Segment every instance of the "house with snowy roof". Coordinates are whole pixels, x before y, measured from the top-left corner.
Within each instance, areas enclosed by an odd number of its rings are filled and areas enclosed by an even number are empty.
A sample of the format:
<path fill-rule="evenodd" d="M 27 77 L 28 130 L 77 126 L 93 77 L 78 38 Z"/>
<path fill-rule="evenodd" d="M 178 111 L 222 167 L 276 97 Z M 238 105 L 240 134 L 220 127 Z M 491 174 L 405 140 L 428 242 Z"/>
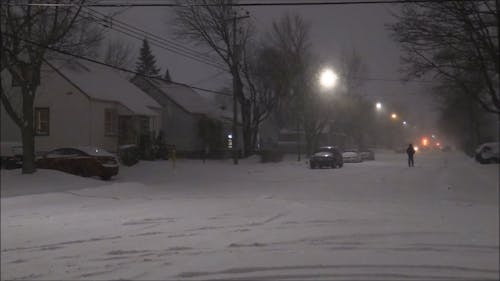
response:
<path fill-rule="evenodd" d="M 115 153 L 120 145 L 129 144 L 137 144 L 141 133 L 157 132 L 161 125 L 161 106 L 154 100 L 116 71 L 108 67 L 92 63 L 77 60 L 72 62 L 62 61 L 53 61 L 45 63 L 42 67 L 41 80 L 34 103 L 35 131 L 35 150 L 40 153 L 57 147 L 76 146 L 87 146 L 100 147 Z M 1 118 L 2 122 L 1 141 L 21 141 L 20 131 L 2 106 Z M 12 85 L 8 91 L 14 104 L 21 108 L 20 91 L 6 70 L 2 74 L 2 82 Z"/>
<path fill-rule="evenodd" d="M 190 152 L 198 152 L 204 149 L 206 142 L 200 135 L 200 121 L 209 119 L 216 122 L 222 126 L 221 131 L 212 133 L 221 135 L 216 137 L 221 138 L 220 147 L 210 147 L 210 151 L 219 150 L 228 150 L 232 148 L 232 112 L 223 110 L 190 87 L 184 84 L 168 82 L 160 79 L 152 79 L 136 76 L 131 81 L 162 106 L 162 129 L 167 143 L 176 146 L 177 151 Z"/>

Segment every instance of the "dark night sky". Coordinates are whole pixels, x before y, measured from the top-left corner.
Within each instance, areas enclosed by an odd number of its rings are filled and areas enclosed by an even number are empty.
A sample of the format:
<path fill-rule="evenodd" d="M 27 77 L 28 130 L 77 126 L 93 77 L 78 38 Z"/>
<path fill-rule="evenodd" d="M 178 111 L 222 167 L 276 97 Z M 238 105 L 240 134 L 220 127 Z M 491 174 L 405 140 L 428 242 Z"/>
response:
<path fill-rule="evenodd" d="M 366 76 L 374 78 L 399 79 L 403 77 L 398 71 L 400 67 L 399 60 L 401 54 L 398 44 L 391 39 L 385 25 L 394 21 L 391 12 L 398 13 L 399 5 L 376 5 L 318 6 L 296 7 L 256 7 L 247 9 L 261 34 L 267 30 L 273 20 L 278 18 L 286 12 L 298 13 L 311 24 L 311 38 L 315 52 L 334 68 L 343 48 L 348 50 L 355 48 L 362 57 L 368 68 L 368 72 Z M 420 127 L 431 127 L 435 116 L 434 106 L 432 100 L 427 93 L 428 83 L 409 83 L 378 81 L 366 81 L 361 92 L 371 100 L 380 101 L 386 104 L 393 103 L 400 104 L 407 108 L 402 117 Z M 152 46 L 153 51 L 162 70 L 168 67 L 174 80 L 188 84 L 196 84 L 196 86 L 217 90 L 230 83 L 229 76 L 224 74 L 215 76 L 220 70 L 156 47 Z M 149 8 L 136 7 L 127 9 L 117 17 L 123 21 L 153 33 L 170 39 L 174 38 L 168 23 L 172 16 L 172 8 Z M 127 38 L 136 47 L 137 53 L 141 43 L 139 40 Z M 116 32 L 111 30 L 107 32 L 111 36 L 116 36 Z"/>

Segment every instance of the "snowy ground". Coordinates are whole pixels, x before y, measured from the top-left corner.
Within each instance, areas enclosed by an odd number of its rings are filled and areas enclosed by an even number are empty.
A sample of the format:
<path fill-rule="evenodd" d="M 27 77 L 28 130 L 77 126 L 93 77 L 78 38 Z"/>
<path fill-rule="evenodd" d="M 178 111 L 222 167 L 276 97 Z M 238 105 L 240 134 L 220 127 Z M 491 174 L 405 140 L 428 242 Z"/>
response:
<path fill-rule="evenodd" d="M 358 164 L 347 164 L 341 169 L 309 170 L 304 162 L 299 163 L 290 159 L 281 163 L 259 164 L 255 158 L 242 161 L 239 166 L 233 166 L 230 161 L 179 161 L 175 170 L 168 161 L 142 162 L 134 167 L 122 168 L 118 177 L 110 182 L 72 176 L 55 171 L 41 170 L 33 176 L 21 176 L 19 171 L 1 171 L 1 279 L 216 279 L 290 279 L 453 280 L 499 279 L 499 246 L 498 165 L 479 165 L 460 153 L 417 154 L 415 168 L 407 168 L 403 154 L 377 153 L 377 160 Z"/>

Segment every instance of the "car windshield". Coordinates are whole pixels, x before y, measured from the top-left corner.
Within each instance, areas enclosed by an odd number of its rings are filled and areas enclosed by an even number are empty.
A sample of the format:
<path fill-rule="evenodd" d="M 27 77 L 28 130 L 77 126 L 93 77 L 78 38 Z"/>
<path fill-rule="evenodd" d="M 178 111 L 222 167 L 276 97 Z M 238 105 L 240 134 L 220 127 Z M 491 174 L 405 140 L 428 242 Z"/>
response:
<path fill-rule="evenodd" d="M 320 148 L 315 151 L 318 152 L 332 152 L 336 151 L 336 149 L 332 147 L 320 147 Z"/>
<path fill-rule="evenodd" d="M 333 153 L 330 151 L 320 151 L 313 154 L 315 156 L 331 156 Z"/>
<path fill-rule="evenodd" d="M 85 153 L 79 150 L 70 148 L 61 148 L 63 149 L 58 149 L 48 152 L 45 156 L 46 158 L 63 157 L 68 157 L 83 156 L 87 155 Z"/>

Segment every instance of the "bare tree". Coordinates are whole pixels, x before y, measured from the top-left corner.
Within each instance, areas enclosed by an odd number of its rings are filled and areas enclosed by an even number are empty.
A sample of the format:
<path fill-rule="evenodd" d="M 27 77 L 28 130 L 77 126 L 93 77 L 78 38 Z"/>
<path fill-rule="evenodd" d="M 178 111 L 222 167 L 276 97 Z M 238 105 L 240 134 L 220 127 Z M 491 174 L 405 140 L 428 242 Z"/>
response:
<path fill-rule="evenodd" d="M 498 89 L 499 79 L 499 20 L 498 1 L 486 0 L 475 0 L 473 1 L 442 1 L 406 4 L 403 8 L 400 15 L 395 15 L 397 22 L 389 26 L 395 40 L 400 43 L 406 55 L 403 59 L 404 71 L 409 77 L 419 77 L 426 74 L 432 74 L 441 79 L 440 81 L 448 80 L 458 86 L 480 104 L 484 110 L 500 115 L 500 93 Z M 477 91 L 476 86 L 476 79 L 480 79 L 481 89 Z"/>
<path fill-rule="evenodd" d="M 295 128 L 297 132 L 297 158 L 300 162 L 301 153 L 300 148 L 300 130 L 304 127 L 305 105 L 306 98 L 309 94 L 309 80 L 312 78 L 309 73 L 312 64 L 311 45 L 309 37 L 310 29 L 310 24 L 297 14 L 293 14 L 287 13 L 279 19 L 273 22 L 271 29 L 267 35 L 268 55 L 271 63 L 268 70 L 270 79 L 272 79 L 276 93 L 280 99 L 278 109 L 281 122 L 280 126 Z"/>
<path fill-rule="evenodd" d="M 343 49 L 341 54 L 340 73 L 342 90 L 338 91 L 337 95 L 341 95 L 340 100 L 334 110 L 341 111 L 342 121 L 338 120 L 334 120 L 337 126 L 336 128 L 341 130 L 352 138 L 355 145 L 361 148 L 365 146 L 364 136 L 371 126 L 372 117 L 370 107 L 360 91 L 365 82 L 364 77 L 366 77 L 368 72 L 368 68 L 364 61 L 363 57 L 357 52 L 355 48 L 349 49 Z"/>
<path fill-rule="evenodd" d="M 7 83 L 2 74 L 1 96 L 2 104 L 9 115 L 21 131 L 24 155 L 22 173 L 34 173 L 36 169 L 34 161 L 34 123 L 33 106 L 40 80 L 42 64 L 49 58 L 57 56 L 46 48 L 49 47 L 64 50 L 70 52 L 87 52 L 89 44 L 96 42 L 100 40 L 99 34 L 83 30 L 91 27 L 89 18 L 82 13 L 82 5 L 85 1 L 72 1 L 76 5 L 49 6 L 15 5 L 17 1 L 3 1 L 0 10 L 0 24 L 2 36 L 1 49 L 1 72 L 5 70 L 20 87 L 22 105 L 19 109 L 14 101 L 14 96 L 20 92 L 13 90 L 11 83 Z M 68 1 L 53 1 L 53 4 L 63 3 L 68 5 Z M 23 3 L 32 4 L 39 1 L 30 0 Z"/>
<path fill-rule="evenodd" d="M 106 46 L 104 57 L 104 62 L 111 65 L 119 67 L 128 68 L 132 63 L 133 58 L 131 54 L 132 48 L 130 44 L 125 42 L 120 39 L 109 40 Z"/>
<path fill-rule="evenodd" d="M 250 121 L 251 131 L 250 147 L 255 148 L 257 142 L 257 138 L 261 123 L 268 118 L 270 114 L 274 112 L 278 105 L 280 100 L 280 88 L 276 84 L 276 80 L 274 80 L 273 69 L 275 67 L 276 57 L 273 57 L 273 50 L 264 48 L 252 47 L 245 50 L 243 61 L 242 74 L 244 78 L 244 93 L 250 109 Z"/>
<path fill-rule="evenodd" d="M 472 155 L 473 150 L 482 142 L 491 141 L 481 128 L 487 123 L 486 116 L 487 114 L 473 98 L 458 85 L 447 80 L 445 80 L 436 85 L 431 89 L 436 98 L 440 115 L 438 122 L 441 131 L 445 133 L 449 138 L 454 140 L 457 145 L 466 152 Z M 480 91 L 482 87 L 478 82 L 475 86 L 471 84 L 471 88 Z"/>
<path fill-rule="evenodd" d="M 236 98 L 241 109 L 241 115 L 244 153 L 248 155 L 253 149 L 251 142 L 251 110 L 249 106 L 250 102 L 244 94 L 244 85 L 242 76 L 239 70 L 243 56 L 242 55 L 246 45 L 252 33 L 253 27 L 247 21 L 238 24 L 239 28 L 233 29 L 237 20 L 237 10 L 231 5 L 237 1 L 229 0 L 188 0 L 180 2 L 184 5 L 176 9 L 173 24 L 176 29 L 176 33 L 179 38 L 192 42 L 207 49 L 227 66 L 229 72 L 233 78 L 233 95 Z M 233 142 L 238 143 L 240 138 L 235 131 L 233 134 Z M 234 162 L 237 163 L 237 157 Z"/>
<path fill-rule="evenodd" d="M 366 80 L 364 80 L 368 73 L 368 68 L 361 54 L 354 48 L 348 49 L 344 48 L 341 53 L 340 74 L 342 81 L 342 85 L 345 89 L 345 92 L 350 95 L 360 95 L 357 89 L 361 88 Z"/>

